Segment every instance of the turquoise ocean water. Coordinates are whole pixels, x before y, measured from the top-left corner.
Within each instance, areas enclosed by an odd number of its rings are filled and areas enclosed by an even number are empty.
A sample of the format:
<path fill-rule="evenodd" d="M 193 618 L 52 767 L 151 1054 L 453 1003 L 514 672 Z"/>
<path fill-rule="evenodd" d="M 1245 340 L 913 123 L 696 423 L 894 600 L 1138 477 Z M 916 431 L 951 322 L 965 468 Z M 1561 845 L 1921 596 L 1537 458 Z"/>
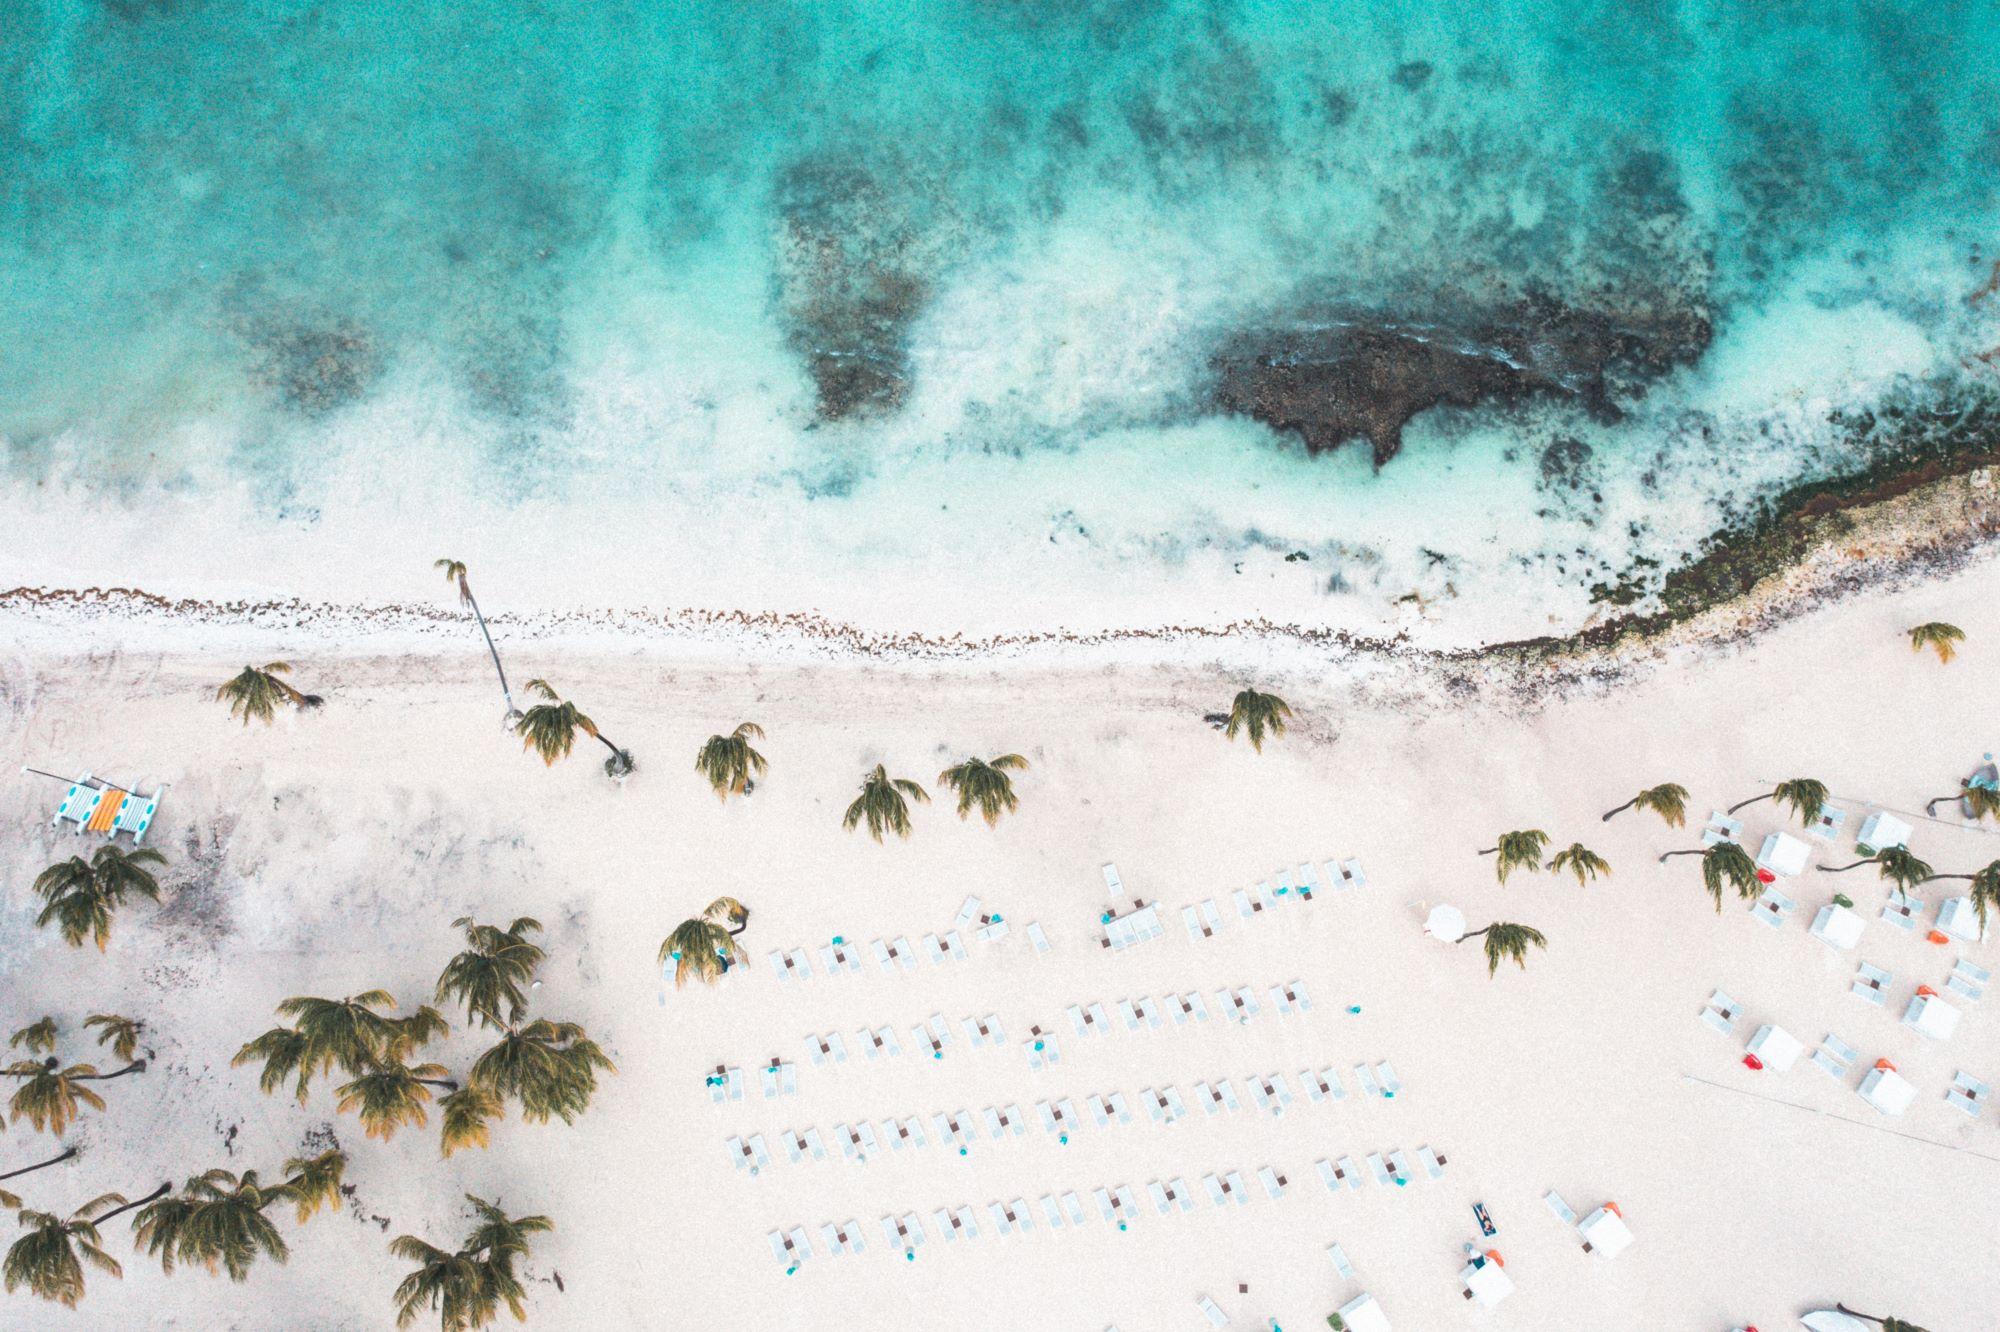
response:
<path fill-rule="evenodd" d="M 1975 354 L 2000 343 L 1999 302 L 1969 302 L 2000 246 L 2000 8 L 1971 4 L 1558 0 L 1531 3 L 1167 3 L 328 4 L 199 0 L 0 0 L 0 523 L 13 533 L 6 583 L 128 583 L 170 593 L 398 600 L 431 595 L 431 557 L 468 558 L 496 604 L 814 608 L 867 623 L 941 629 L 1213 621 L 1253 615 L 1463 638 L 1583 622 L 1590 588 L 1642 557 L 1672 564 L 1729 515 L 1782 485 L 1867 461 L 1828 414 L 1990 376 Z M 1321 455 L 1213 403 L 1214 358 L 1233 338 L 1340 318 L 1464 328 L 1527 299 L 1698 312 L 1714 335 L 1680 364 L 1615 387 L 1618 420 L 1563 396 L 1421 413 L 1379 473 L 1363 444 Z"/>

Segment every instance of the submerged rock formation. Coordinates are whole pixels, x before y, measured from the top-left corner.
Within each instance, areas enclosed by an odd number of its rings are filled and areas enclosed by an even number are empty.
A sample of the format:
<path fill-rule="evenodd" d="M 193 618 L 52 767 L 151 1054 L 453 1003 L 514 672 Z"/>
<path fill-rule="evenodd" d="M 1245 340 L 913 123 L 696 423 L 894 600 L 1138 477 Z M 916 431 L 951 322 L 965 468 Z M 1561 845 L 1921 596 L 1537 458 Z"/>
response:
<path fill-rule="evenodd" d="M 1598 420 L 1618 420 L 1617 393 L 1642 392 L 1646 382 L 1676 366 L 1695 362 L 1708 345 L 1713 331 L 1706 311 L 1677 305 L 1642 311 L 1573 308 L 1546 297 L 1532 297 L 1490 313 L 1450 320 L 1398 320 L 1342 311 L 1229 335 L 1211 358 L 1210 405 L 1214 410 L 1249 416 L 1278 430 L 1293 433 L 1314 453 L 1366 438 L 1378 467 L 1400 452 L 1403 425 L 1427 407 L 1515 403 L 1536 394 L 1575 398 Z"/>

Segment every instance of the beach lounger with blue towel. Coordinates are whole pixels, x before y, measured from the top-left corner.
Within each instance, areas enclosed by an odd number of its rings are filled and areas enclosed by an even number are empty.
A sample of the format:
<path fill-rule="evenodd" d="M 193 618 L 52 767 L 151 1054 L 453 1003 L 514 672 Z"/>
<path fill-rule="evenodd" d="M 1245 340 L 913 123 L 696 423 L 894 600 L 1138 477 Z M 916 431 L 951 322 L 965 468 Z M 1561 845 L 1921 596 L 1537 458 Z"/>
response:
<path fill-rule="evenodd" d="M 1402 1085 L 1389 1061 L 1383 1060 L 1376 1065 L 1376 1073 L 1384 1098 L 1394 1098 L 1401 1090 Z"/>
<path fill-rule="evenodd" d="M 1415 1174 L 1403 1152 L 1399 1149 L 1389 1154 L 1389 1159 L 1394 1171 L 1394 1180 L 1399 1185 L 1404 1185 L 1415 1178 Z"/>

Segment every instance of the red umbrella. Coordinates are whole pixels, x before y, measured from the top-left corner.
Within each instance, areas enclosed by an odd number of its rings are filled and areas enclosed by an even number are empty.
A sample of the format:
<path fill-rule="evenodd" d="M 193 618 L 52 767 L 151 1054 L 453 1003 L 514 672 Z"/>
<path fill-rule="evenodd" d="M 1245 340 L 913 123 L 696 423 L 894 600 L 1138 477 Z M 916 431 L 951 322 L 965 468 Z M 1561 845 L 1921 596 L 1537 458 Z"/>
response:
<path fill-rule="evenodd" d="M 1743 1058 L 1743 1063 L 1748 1067 L 1754 1070 L 1761 1070 L 1765 1067 L 1762 1061 L 1756 1054 L 1746 1054 Z"/>

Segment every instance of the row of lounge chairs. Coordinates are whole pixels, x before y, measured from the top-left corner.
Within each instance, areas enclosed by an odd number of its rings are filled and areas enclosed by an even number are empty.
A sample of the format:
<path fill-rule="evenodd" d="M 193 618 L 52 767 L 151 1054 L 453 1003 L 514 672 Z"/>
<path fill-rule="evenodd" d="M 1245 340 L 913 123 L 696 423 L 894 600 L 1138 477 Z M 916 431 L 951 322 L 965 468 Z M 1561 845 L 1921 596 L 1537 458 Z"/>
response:
<path fill-rule="evenodd" d="M 935 966 L 964 961 L 969 957 L 960 929 L 954 928 L 939 934 L 925 934 L 919 948 L 905 936 L 871 941 L 868 950 L 884 973 L 916 970 L 920 957 L 929 959 Z M 863 970 L 860 947 L 843 940 L 820 946 L 815 952 L 822 972 L 828 976 Z M 812 961 L 804 947 L 772 951 L 766 955 L 771 969 L 781 980 L 810 979 L 814 974 Z M 1051 951 L 1049 939 L 1039 922 L 1030 922 L 1024 930 L 1036 954 Z M 977 939 L 990 940 L 999 938 L 1010 930 L 1008 924 L 995 916 L 990 924 L 980 926 L 974 933 Z"/>
<path fill-rule="evenodd" d="M 990 1202 L 981 1210 L 969 1205 L 936 1208 L 930 1212 L 931 1224 L 946 1242 L 980 1238 L 980 1210 L 996 1235 L 1007 1236 L 1035 1231 L 1037 1210 L 1043 1226 L 1052 1231 L 1086 1226 L 1093 1210 L 1103 1222 L 1124 1229 L 1142 1215 L 1129 1185 L 1117 1184 L 1090 1189 L 1091 1208 L 1075 1190 L 1043 1194 L 1034 1208 L 1023 1198 Z M 1182 1176 L 1150 1180 L 1145 1191 L 1158 1216 L 1192 1212 L 1197 1208 L 1196 1192 Z M 1249 1206 L 1253 1194 L 1241 1171 L 1229 1170 L 1204 1174 L 1201 1183 L 1212 1207 Z M 909 1254 L 928 1240 L 923 1221 L 913 1212 L 884 1214 L 880 1223 L 885 1240 L 895 1250 Z M 804 1227 L 770 1231 L 768 1237 L 774 1256 L 794 1270 L 798 1263 L 814 1255 Z M 821 1240 L 830 1255 L 865 1251 L 866 1245 L 856 1221 L 821 1225 Z M 1395 1169 L 1384 1163 L 1381 1154 L 1367 1157 L 1380 1184 L 1403 1183 L 1419 1177 L 1399 1149 L 1387 1154 Z M 1330 1191 L 1342 1188 L 1341 1171 L 1352 1178 L 1345 1186 L 1360 1189 L 1361 1177 L 1350 1159 L 1342 1156 L 1339 1167 L 1317 1163 Z M 1256 1172 L 1259 1184 L 1269 1200 L 1281 1200 L 1289 1186 L 1288 1176 L 1269 1164 Z M 1426 1145 L 1417 1152 L 1428 1179 L 1440 1179 L 1446 1160 Z M 1352 1280 L 1355 1273 L 1337 1243 L 1327 1249 L 1341 1276 Z"/>
<path fill-rule="evenodd" d="M 987 1137 L 994 1140 L 1025 1134 L 1028 1117 L 1016 1103 L 985 1108 L 976 1121 L 970 1111 L 931 1114 L 929 1124 L 939 1143 L 966 1148 L 977 1140 L 969 1126 L 983 1122 Z M 885 1142 L 893 1149 L 928 1145 L 921 1120 L 913 1117 L 881 1119 L 879 1135 L 867 1122 L 833 1125 L 834 1140 L 848 1159 L 864 1159 Z M 1274 1118 L 1295 1102 L 1290 1082 L 1282 1072 L 1246 1077 L 1251 1103 Z M 1171 1124 L 1188 1115 L 1187 1101 L 1176 1086 L 1145 1087 L 1136 1096 L 1154 1124 Z M 1132 1103 L 1121 1089 L 1087 1095 L 1083 1101 L 1097 1127 L 1136 1122 Z M 1070 1097 L 1036 1101 L 1036 1116 L 1044 1131 L 1065 1140 L 1084 1118 Z M 1245 1104 L 1229 1078 L 1194 1083 L 1192 1098 L 1208 1115 L 1241 1111 Z M 1392 1099 L 1402 1087 L 1392 1066 L 1385 1060 L 1371 1068 L 1365 1064 L 1355 1065 L 1356 1079 L 1364 1094 Z M 1311 1103 L 1345 1100 L 1346 1093 L 1337 1070 L 1329 1067 L 1297 1074 Z M 826 1151 L 816 1129 L 786 1131 L 781 1137 L 791 1162 L 826 1159 Z M 728 1139 L 732 1160 L 742 1155 L 738 1138 Z"/>

